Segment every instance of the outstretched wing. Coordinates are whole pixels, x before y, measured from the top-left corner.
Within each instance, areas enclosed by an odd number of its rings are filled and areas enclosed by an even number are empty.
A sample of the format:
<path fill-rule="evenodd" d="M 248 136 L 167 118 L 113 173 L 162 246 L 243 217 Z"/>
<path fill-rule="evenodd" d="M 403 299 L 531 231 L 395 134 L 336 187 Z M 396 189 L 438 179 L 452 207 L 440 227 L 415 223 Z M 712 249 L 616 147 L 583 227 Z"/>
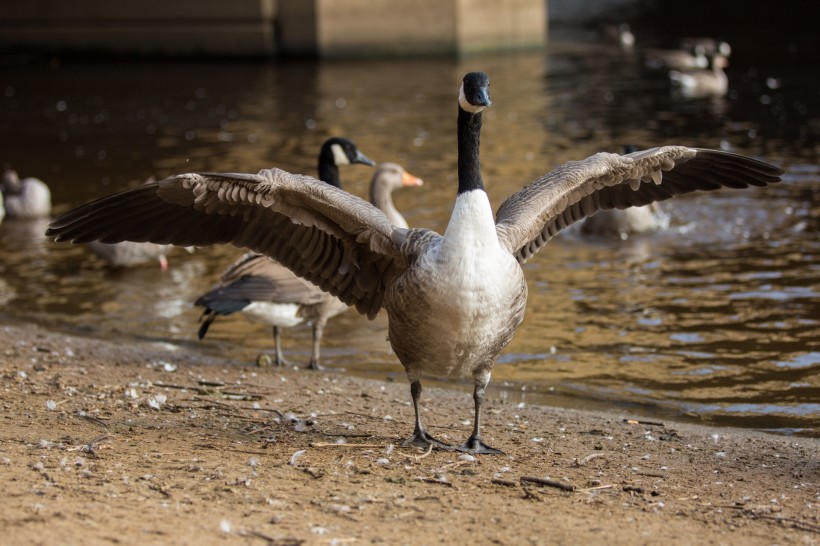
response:
<path fill-rule="evenodd" d="M 670 146 L 640 151 L 625 155 L 598 153 L 584 160 L 568 162 L 512 195 L 497 209 L 496 228 L 501 243 L 523 263 L 536 253 L 543 245 L 562 229 L 600 210 L 628 208 L 665 200 L 674 196 L 700 190 L 709 191 L 723 187 L 742 188 L 765 185 L 778 182 L 783 171 L 775 166 L 750 158 L 722 151 Z"/>
<path fill-rule="evenodd" d="M 277 169 L 265 169 L 256 174 L 223 174 L 203 173 L 183 174 L 120 192 L 77 208 L 52 221 L 46 234 L 58 241 L 87 242 L 94 240 L 110 243 L 126 240 L 185 246 L 202 246 L 227 243 L 269 256 L 295 273 L 356 308 L 372 319 L 381 307 L 386 284 L 406 267 L 404 257 L 399 248 L 406 232 L 391 225 L 382 212 L 360 198 L 307 176 L 296 175 Z"/>

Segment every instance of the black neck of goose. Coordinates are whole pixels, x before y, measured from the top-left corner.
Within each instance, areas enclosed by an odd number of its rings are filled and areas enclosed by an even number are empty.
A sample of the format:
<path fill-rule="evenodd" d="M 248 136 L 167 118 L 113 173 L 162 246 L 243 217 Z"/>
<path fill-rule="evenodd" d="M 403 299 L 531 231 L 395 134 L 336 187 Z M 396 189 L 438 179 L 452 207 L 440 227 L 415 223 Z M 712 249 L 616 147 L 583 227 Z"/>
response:
<path fill-rule="evenodd" d="M 341 189 L 341 185 L 338 166 L 335 163 L 332 158 L 332 152 L 323 150 L 322 151 L 318 164 L 318 172 L 320 180 Z"/>
<path fill-rule="evenodd" d="M 458 124 L 458 195 L 473 190 L 485 190 L 480 170 L 479 154 L 480 134 L 482 122 L 482 114 L 468 112 L 459 107 Z"/>

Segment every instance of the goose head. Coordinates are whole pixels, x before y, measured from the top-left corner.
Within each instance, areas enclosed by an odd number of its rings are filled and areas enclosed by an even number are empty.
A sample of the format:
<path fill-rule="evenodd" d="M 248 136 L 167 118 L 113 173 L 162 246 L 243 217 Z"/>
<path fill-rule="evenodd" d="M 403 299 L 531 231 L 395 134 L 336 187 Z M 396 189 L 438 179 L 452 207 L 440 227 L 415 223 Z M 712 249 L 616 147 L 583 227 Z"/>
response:
<path fill-rule="evenodd" d="M 14 195 L 19 194 L 22 190 L 22 184 L 17 172 L 13 169 L 8 168 L 4 170 L 1 181 L 0 179 L 0 190 L 7 195 Z"/>
<path fill-rule="evenodd" d="M 479 113 L 492 104 L 489 97 L 489 78 L 484 72 L 470 72 L 464 76 L 459 94 L 458 102 L 461 109 L 469 113 Z"/>
<path fill-rule="evenodd" d="M 692 50 L 692 60 L 693 68 L 707 68 L 709 65 L 709 59 L 705 47 L 701 45 L 696 45 Z"/>
<path fill-rule="evenodd" d="M 406 171 L 403 167 L 395 163 L 382 163 L 377 167 L 370 184 L 370 202 L 383 211 L 393 225 L 405 228 L 409 227 L 407 222 L 394 206 L 391 195 L 394 190 L 404 187 L 415 187 L 423 185 L 423 180 Z"/>
<path fill-rule="evenodd" d="M 402 187 L 410 187 L 423 185 L 423 180 L 411 174 L 398 164 L 394 163 L 381 163 L 374 174 L 371 186 L 372 191 L 377 192 L 391 192 Z"/>
<path fill-rule="evenodd" d="M 728 43 L 724 41 L 720 41 L 717 46 L 717 52 L 726 57 L 731 56 L 731 47 Z"/>
<path fill-rule="evenodd" d="M 318 163 L 319 178 L 323 181 L 337 187 L 341 187 L 338 174 L 338 166 L 342 165 L 361 164 L 371 166 L 375 166 L 375 162 L 371 160 L 362 153 L 351 140 L 341 137 L 333 137 L 326 140 L 323 144 L 320 151 Z"/>

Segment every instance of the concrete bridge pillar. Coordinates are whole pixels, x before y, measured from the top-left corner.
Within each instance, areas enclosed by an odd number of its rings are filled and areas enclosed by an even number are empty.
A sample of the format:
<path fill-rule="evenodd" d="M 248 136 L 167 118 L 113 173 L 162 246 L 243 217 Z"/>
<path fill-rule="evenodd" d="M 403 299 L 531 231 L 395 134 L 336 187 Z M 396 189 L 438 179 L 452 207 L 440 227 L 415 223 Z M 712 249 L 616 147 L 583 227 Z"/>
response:
<path fill-rule="evenodd" d="M 466 54 L 484 51 L 497 51 L 539 47 L 546 43 L 547 15 L 546 0 L 279 0 L 278 45 L 284 55 L 313 55 L 321 57 L 359 57 L 401 55 Z"/>

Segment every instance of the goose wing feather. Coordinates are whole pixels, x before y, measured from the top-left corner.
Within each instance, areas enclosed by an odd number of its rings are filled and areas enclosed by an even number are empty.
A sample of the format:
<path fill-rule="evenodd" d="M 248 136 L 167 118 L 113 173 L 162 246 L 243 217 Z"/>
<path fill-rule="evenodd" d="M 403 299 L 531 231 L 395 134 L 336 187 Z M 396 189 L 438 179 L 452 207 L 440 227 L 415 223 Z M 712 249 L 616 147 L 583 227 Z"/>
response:
<path fill-rule="evenodd" d="M 295 275 L 287 268 L 264 255 L 252 252 L 248 252 L 225 270 L 220 278 L 221 282 L 209 292 L 198 299 L 207 304 L 212 298 L 239 299 L 253 301 L 300 304 L 307 305 L 319 303 L 324 299 L 333 297 L 315 285 Z"/>
<path fill-rule="evenodd" d="M 499 207 L 496 217 L 496 229 L 501 243 L 523 264 L 559 231 L 599 210 L 618 209 L 644 205 L 694 191 L 712 191 L 723 187 L 740 188 L 760 186 L 778 182 L 783 171 L 777 167 L 760 161 L 728 152 L 675 146 L 667 146 L 621 155 L 602 152 L 580 161 L 572 161 L 560 166 L 511 196 Z"/>
<path fill-rule="evenodd" d="M 230 244 L 269 256 L 295 273 L 356 308 L 372 319 L 381 307 L 386 284 L 406 266 L 400 247 L 406 232 L 393 227 L 382 212 L 364 200 L 308 176 L 296 175 L 277 169 L 265 169 L 256 174 L 189 173 L 133 188 L 79 207 L 52 221 L 46 234 L 58 241 L 87 242 L 94 240 L 110 243 L 126 240 L 185 246 L 206 246 L 214 244 Z"/>

